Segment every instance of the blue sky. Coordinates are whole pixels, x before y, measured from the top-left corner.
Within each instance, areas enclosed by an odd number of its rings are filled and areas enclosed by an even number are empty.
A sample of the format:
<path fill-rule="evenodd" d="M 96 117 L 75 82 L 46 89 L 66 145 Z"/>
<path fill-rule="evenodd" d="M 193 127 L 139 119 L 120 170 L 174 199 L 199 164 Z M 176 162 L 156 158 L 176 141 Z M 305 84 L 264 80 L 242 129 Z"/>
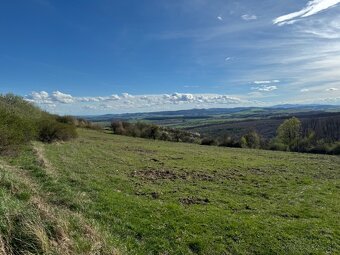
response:
<path fill-rule="evenodd" d="M 302 103 L 340 104 L 340 0 L 264 0 L 260 1 L 246 0 L 98 0 L 94 1 L 86 0 L 6 0 L 0 2 L 0 93 L 12 92 L 21 95 L 49 111 L 64 114 L 95 114 L 219 107 L 254 106 L 263 106 L 287 103 Z"/>

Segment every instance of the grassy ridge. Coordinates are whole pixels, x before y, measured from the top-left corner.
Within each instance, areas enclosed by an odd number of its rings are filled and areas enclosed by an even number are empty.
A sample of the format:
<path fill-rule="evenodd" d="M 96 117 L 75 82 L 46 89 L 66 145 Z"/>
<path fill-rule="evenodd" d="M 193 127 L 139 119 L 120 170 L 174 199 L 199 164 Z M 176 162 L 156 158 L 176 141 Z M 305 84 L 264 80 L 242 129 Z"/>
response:
<path fill-rule="evenodd" d="M 51 174 L 42 160 L 41 155 L 36 149 L 36 144 L 34 148 L 26 147 L 20 151 L 20 156 L 13 158 L 8 158 L 0 157 L 0 255 L 23 254 L 61 254 L 65 255 L 78 254 L 116 254 L 114 246 L 110 245 L 106 238 L 106 234 L 98 229 L 95 222 L 85 219 L 82 215 L 62 204 L 53 203 L 51 197 L 68 192 L 67 188 L 57 181 Z M 48 194 L 45 192 L 49 190 Z"/>
<path fill-rule="evenodd" d="M 80 138 L 72 142 L 57 144 L 37 144 L 39 153 L 28 150 L 25 155 L 11 163 L 22 168 L 34 180 L 41 185 L 40 194 L 44 194 L 44 198 L 48 204 L 78 215 L 98 227 L 100 233 L 106 233 L 102 247 L 113 248 L 118 252 L 132 254 L 276 254 L 335 254 L 340 251 L 338 223 L 339 210 L 340 158 L 333 156 L 311 155 L 291 153 L 209 147 L 187 144 L 163 142 L 118 136 L 87 130 L 79 130 Z M 33 170 L 34 158 L 40 159 L 48 179 L 38 170 Z"/>
<path fill-rule="evenodd" d="M 0 154 L 15 154 L 18 149 L 31 141 L 36 140 L 45 142 L 60 141 L 65 141 L 77 137 L 76 131 L 75 120 L 72 118 L 53 115 L 43 111 L 25 100 L 21 97 L 10 94 L 4 95 L 0 94 Z"/>

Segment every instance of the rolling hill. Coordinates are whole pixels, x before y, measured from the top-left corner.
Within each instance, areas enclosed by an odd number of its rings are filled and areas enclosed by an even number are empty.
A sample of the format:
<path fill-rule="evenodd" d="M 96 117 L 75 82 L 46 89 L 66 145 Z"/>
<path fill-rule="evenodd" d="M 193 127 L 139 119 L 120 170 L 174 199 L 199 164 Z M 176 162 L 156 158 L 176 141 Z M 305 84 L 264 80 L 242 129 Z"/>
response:
<path fill-rule="evenodd" d="M 16 157 L 0 157 L 0 253 L 9 254 L 37 253 L 42 254 L 336 254 L 340 252 L 339 211 L 340 157 L 332 156 L 202 146 L 191 144 L 165 142 L 113 135 L 109 133 L 79 129 L 79 138 L 69 142 L 46 144 L 35 142 L 28 146 Z"/>

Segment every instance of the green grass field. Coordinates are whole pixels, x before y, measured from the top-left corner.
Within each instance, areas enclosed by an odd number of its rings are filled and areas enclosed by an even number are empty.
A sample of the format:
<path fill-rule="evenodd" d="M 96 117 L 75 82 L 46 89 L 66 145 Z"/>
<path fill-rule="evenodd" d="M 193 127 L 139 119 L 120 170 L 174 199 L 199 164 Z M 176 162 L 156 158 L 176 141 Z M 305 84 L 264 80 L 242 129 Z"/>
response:
<path fill-rule="evenodd" d="M 6 243 L 11 223 L 9 215 L 17 213 L 24 216 L 26 211 L 40 215 L 41 208 L 32 202 L 38 198 L 54 214 L 47 220 L 39 216 L 45 222 L 41 227 L 46 230 L 46 224 L 57 224 L 64 231 L 73 243 L 68 250 L 70 254 L 254 254 L 340 254 L 340 157 L 332 156 L 211 147 L 190 144 L 155 141 L 114 135 L 95 131 L 79 130 L 79 138 L 71 142 L 48 144 L 34 143 L 34 149 L 27 147 L 17 158 L 2 158 L 0 189 L 0 217 L 7 220 L 0 220 L 0 255 L 2 243 Z M 45 238 L 60 240 L 48 231 Z M 54 249 L 46 247 L 41 253 Z"/>

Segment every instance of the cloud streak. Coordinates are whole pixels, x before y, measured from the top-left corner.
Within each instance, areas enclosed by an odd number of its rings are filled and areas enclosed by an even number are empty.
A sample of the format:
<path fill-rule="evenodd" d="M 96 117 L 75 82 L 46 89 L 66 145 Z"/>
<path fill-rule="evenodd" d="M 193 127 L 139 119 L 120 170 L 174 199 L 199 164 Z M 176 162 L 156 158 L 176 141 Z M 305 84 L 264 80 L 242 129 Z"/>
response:
<path fill-rule="evenodd" d="M 261 85 L 257 87 L 252 87 L 252 90 L 255 90 L 263 92 L 270 92 L 278 89 L 278 87 L 274 85 Z"/>
<path fill-rule="evenodd" d="M 252 14 L 253 15 L 247 14 L 245 14 L 241 16 L 242 19 L 246 21 L 256 20 L 257 18 L 257 16 Z"/>
<path fill-rule="evenodd" d="M 281 81 L 279 80 L 262 80 L 260 81 L 254 81 L 254 84 L 267 84 L 278 83 Z"/>
<path fill-rule="evenodd" d="M 175 106 L 192 107 L 200 106 L 205 107 L 220 105 L 226 106 L 231 105 L 237 105 L 248 102 L 237 97 L 220 94 L 202 94 L 180 93 L 167 94 L 147 95 L 131 95 L 127 93 L 123 93 L 120 95 L 103 96 L 93 97 L 77 97 L 58 91 L 53 92 L 50 94 L 45 91 L 39 92 L 32 92 L 24 98 L 28 101 L 44 107 L 48 109 L 65 108 L 72 109 L 73 107 L 82 109 L 88 111 L 93 111 L 95 110 L 99 112 L 112 111 L 128 112 L 132 110 L 150 108 L 150 109 L 159 108 L 170 109 Z"/>
<path fill-rule="evenodd" d="M 273 20 L 273 23 L 279 25 L 292 24 L 299 20 L 300 19 L 308 17 L 316 14 L 327 9 L 334 7 L 340 3 L 340 0 L 312 0 L 307 3 L 306 7 L 305 7 L 299 11 L 284 15 L 277 18 Z"/>

